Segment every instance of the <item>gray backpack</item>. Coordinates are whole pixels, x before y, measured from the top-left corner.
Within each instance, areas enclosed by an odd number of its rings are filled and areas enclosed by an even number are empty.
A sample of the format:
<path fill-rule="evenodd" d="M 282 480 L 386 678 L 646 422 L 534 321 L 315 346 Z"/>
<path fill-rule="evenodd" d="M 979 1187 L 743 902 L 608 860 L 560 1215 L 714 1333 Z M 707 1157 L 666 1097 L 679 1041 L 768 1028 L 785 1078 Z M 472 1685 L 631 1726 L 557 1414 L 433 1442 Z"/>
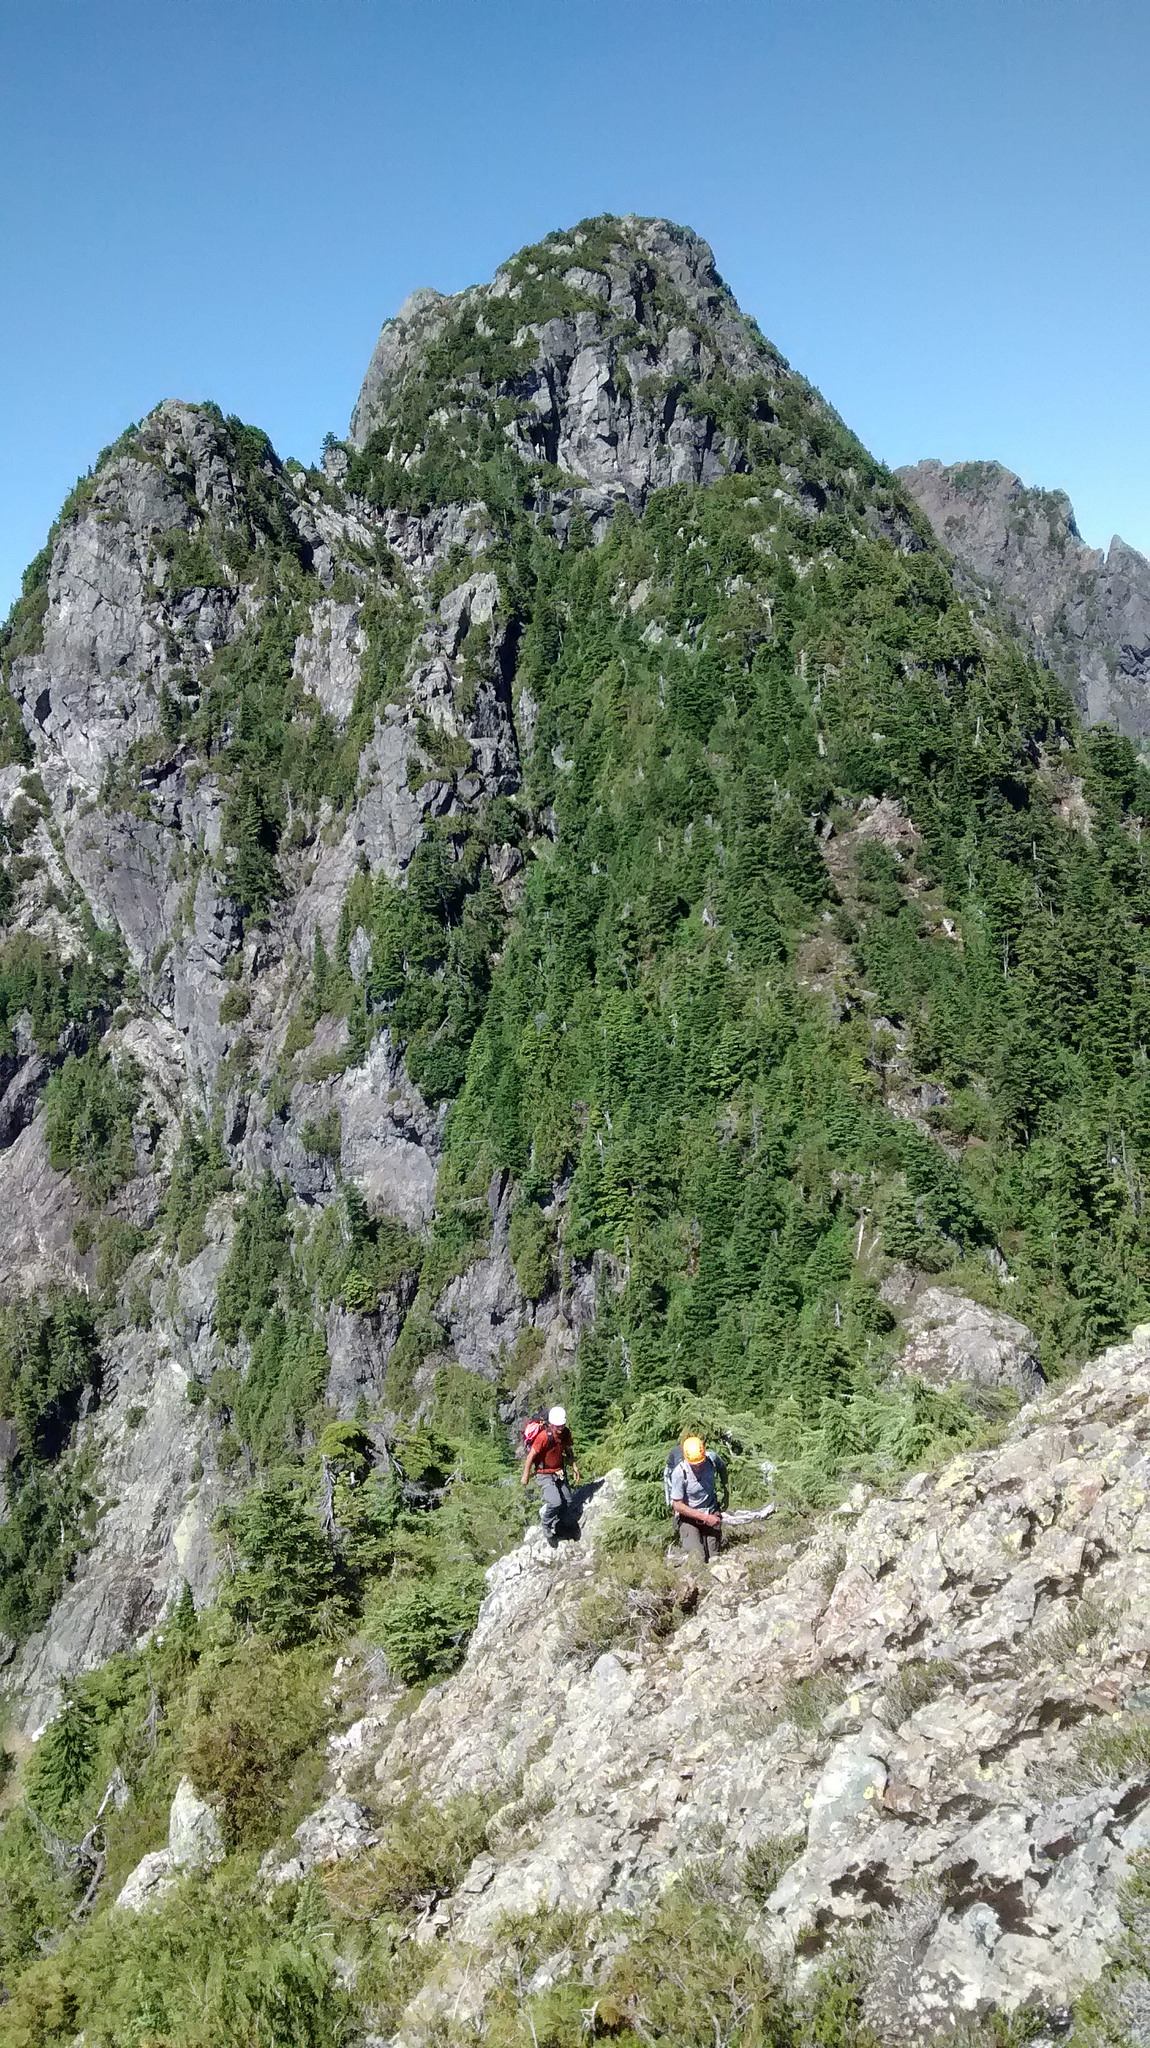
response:
<path fill-rule="evenodd" d="M 672 1483 L 675 1472 L 684 1461 L 681 1444 L 676 1443 L 668 1453 L 664 1468 L 664 1495 L 666 1508 L 670 1511 L 672 1504 Z M 721 1503 L 725 1500 L 727 1492 L 727 1474 L 725 1462 L 721 1456 L 713 1452 L 708 1452 L 707 1456 L 715 1471 L 717 1495 Z"/>

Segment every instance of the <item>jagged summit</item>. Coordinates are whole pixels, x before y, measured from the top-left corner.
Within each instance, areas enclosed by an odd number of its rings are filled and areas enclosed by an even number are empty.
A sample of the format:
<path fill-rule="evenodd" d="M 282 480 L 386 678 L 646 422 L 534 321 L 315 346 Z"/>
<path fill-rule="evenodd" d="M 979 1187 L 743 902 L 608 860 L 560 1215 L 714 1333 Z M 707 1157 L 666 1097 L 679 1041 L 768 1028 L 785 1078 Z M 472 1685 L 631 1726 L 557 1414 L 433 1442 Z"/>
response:
<path fill-rule="evenodd" d="M 503 264 L 491 282 L 448 298 L 426 288 L 414 292 L 382 331 L 351 420 L 351 445 L 412 472 L 429 463 L 450 409 L 472 430 L 498 436 L 526 463 L 560 473 L 550 479 L 590 485 L 606 508 L 624 494 L 638 511 L 654 488 L 673 482 L 707 483 L 748 465 L 747 431 L 755 421 L 767 423 L 787 400 L 829 419 L 831 414 L 740 310 L 720 277 L 709 245 L 688 229 L 665 221 L 607 216 L 552 235 Z M 741 424 L 723 412 L 733 386 L 742 388 L 746 401 Z"/>
<path fill-rule="evenodd" d="M 1079 709 L 1090 722 L 1110 721 L 1122 732 L 1141 737 L 1150 734 L 1150 561 L 1116 535 L 1106 553 L 1088 547 L 1080 534 L 1069 498 L 1062 492 L 1027 487 L 1008 467 L 988 461 L 948 465 L 929 460 L 898 471 L 899 480 L 925 513 L 964 574 L 975 586 L 1004 600 L 1040 654 L 1067 685 Z"/>
<path fill-rule="evenodd" d="M 691 230 L 663 220 L 605 216 L 553 234 L 502 264 L 491 282 L 448 297 L 426 286 L 412 292 L 397 314 L 385 321 L 352 416 L 349 439 L 360 449 L 386 415 L 389 400 L 419 354 L 462 319 L 483 322 L 484 310 L 506 300 L 496 317 L 504 327 L 509 311 L 525 355 L 548 318 L 585 314 L 580 334 L 613 334 L 637 345 L 674 314 L 711 331 L 721 358 L 743 375 L 765 349 L 754 323 L 741 313 L 718 273 L 710 246 Z"/>

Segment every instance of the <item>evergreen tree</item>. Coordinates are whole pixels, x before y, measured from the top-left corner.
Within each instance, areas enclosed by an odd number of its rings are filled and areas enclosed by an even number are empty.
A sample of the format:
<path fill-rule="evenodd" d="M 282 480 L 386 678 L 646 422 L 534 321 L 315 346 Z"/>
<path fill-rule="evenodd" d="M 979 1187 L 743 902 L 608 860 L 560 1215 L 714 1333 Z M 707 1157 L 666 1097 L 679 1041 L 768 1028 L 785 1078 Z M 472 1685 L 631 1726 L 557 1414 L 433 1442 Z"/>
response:
<path fill-rule="evenodd" d="M 73 1689 L 65 1688 L 60 1710 L 41 1736 L 28 1772 L 27 1795 L 35 1811 L 50 1827 L 57 1827 L 88 1789 L 98 1749 L 98 1733 L 92 1712 Z"/>

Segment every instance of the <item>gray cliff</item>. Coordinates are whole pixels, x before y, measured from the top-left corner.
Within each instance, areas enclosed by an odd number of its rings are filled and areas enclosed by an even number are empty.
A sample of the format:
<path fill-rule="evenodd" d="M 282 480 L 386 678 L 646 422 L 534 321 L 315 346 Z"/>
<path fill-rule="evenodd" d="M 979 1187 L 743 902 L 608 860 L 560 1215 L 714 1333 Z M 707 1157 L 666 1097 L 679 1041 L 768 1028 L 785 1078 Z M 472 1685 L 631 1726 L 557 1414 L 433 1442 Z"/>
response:
<path fill-rule="evenodd" d="M 1066 685 L 1079 711 L 1090 722 L 1108 722 L 1138 739 L 1150 733 L 1150 561 L 1115 535 L 1106 554 L 1085 545 L 1065 493 L 1029 488 L 998 463 L 979 462 L 946 466 L 931 460 L 897 471 L 900 482 L 919 505 L 962 572 L 979 591 L 1004 602 L 1041 656 Z"/>

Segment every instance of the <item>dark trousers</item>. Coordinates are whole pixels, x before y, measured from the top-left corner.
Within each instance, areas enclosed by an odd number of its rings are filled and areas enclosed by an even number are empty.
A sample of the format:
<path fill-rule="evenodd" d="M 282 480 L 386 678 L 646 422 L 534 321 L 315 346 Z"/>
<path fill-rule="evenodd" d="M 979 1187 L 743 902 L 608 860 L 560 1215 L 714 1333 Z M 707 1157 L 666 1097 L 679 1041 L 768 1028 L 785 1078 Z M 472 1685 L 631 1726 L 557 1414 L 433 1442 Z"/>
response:
<path fill-rule="evenodd" d="M 718 1557 L 721 1550 L 721 1527 L 707 1528 L 684 1518 L 678 1518 L 679 1539 L 682 1550 L 692 1561 L 709 1562 Z"/>
<path fill-rule="evenodd" d="M 564 1532 L 569 1523 L 573 1501 L 572 1491 L 564 1475 L 544 1472 L 539 1475 L 543 1499 L 541 1514 L 541 1524 L 546 1533 L 557 1537 Z"/>

